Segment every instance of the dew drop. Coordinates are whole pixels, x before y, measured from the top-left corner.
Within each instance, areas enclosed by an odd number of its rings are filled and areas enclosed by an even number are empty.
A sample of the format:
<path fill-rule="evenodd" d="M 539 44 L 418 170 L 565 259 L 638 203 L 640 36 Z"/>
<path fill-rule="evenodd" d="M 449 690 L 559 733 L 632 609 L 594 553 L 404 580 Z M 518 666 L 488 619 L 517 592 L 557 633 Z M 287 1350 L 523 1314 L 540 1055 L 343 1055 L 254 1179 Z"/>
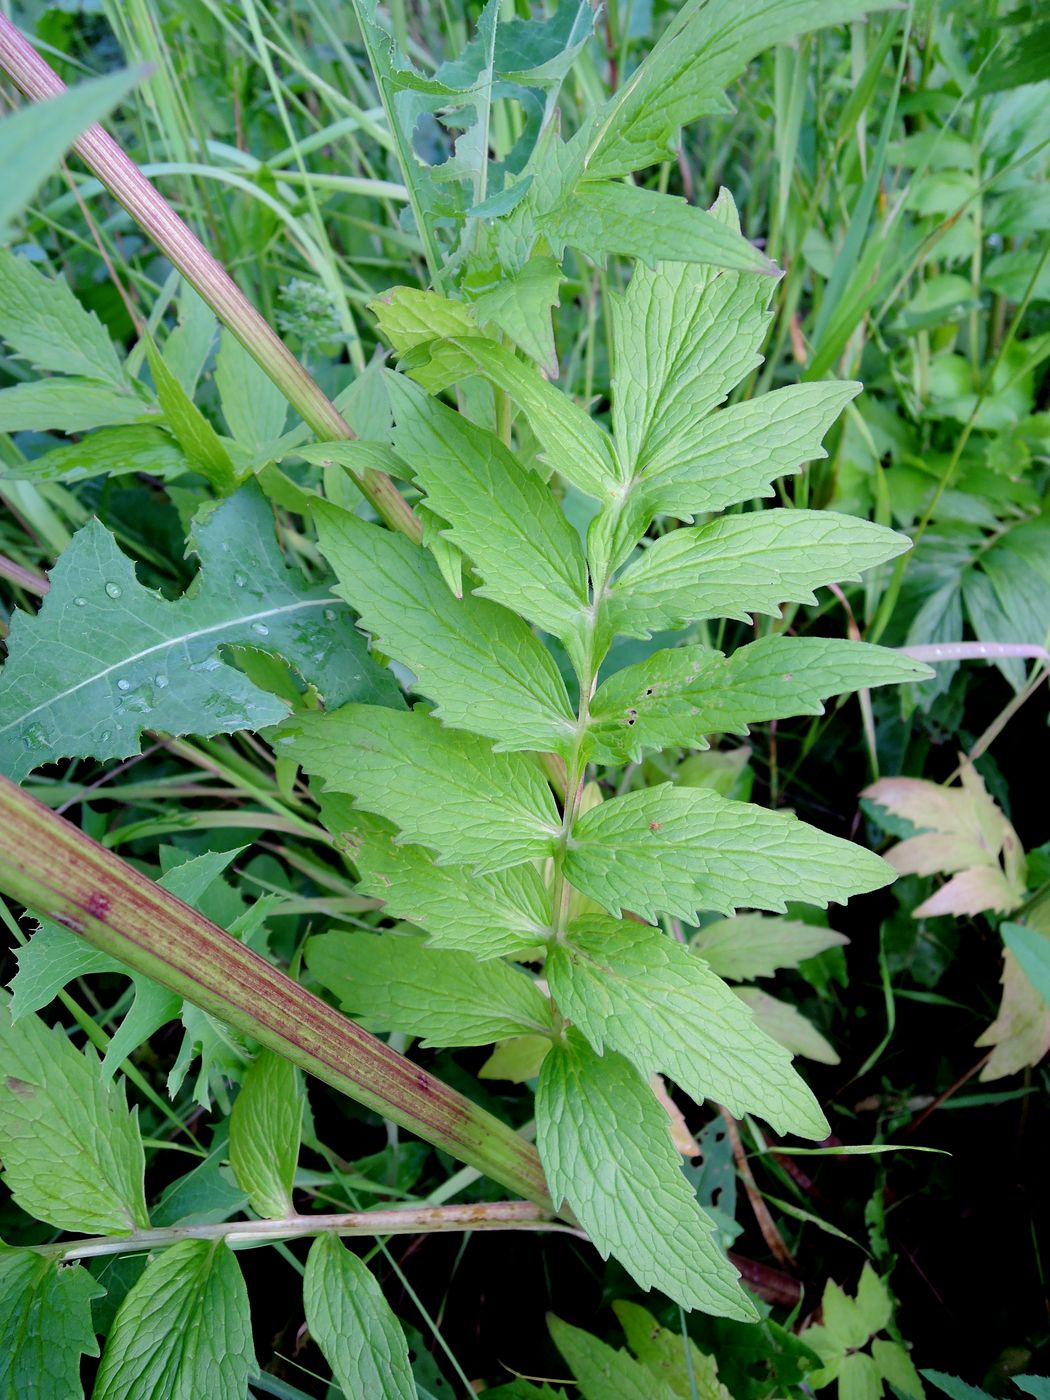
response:
<path fill-rule="evenodd" d="M 117 688 L 123 692 L 129 691 L 131 688 L 131 682 L 123 678 L 117 681 Z"/>
<path fill-rule="evenodd" d="M 73 601 L 75 606 L 80 607 L 86 606 L 87 602 L 87 599 L 81 596 L 76 596 Z"/>
<path fill-rule="evenodd" d="M 324 619 L 330 622 L 335 620 L 336 616 L 335 610 L 327 607 L 324 611 Z"/>
<path fill-rule="evenodd" d="M 257 622 L 252 624 L 251 630 L 258 635 L 263 636 L 269 635 L 269 627 L 260 622 Z"/>
<path fill-rule="evenodd" d="M 120 585 L 112 581 L 108 581 L 105 585 L 105 593 L 111 598 L 117 598 L 121 596 L 122 590 Z"/>
<path fill-rule="evenodd" d="M 236 572 L 234 575 L 234 579 L 235 585 L 239 588 L 244 588 L 247 583 L 247 578 L 245 574 L 241 572 Z"/>
<path fill-rule="evenodd" d="M 101 736 L 101 743 L 106 744 L 110 742 L 112 736 L 110 731 L 104 731 Z"/>
<path fill-rule="evenodd" d="M 162 673 L 158 673 L 154 678 L 155 683 L 157 687 L 162 689 L 167 687 L 169 683 L 168 677 Z"/>
<path fill-rule="evenodd" d="M 42 723 L 34 723 L 27 728 L 23 735 L 23 742 L 26 748 L 37 749 L 45 747 L 49 740 L 49 733 Z"/>

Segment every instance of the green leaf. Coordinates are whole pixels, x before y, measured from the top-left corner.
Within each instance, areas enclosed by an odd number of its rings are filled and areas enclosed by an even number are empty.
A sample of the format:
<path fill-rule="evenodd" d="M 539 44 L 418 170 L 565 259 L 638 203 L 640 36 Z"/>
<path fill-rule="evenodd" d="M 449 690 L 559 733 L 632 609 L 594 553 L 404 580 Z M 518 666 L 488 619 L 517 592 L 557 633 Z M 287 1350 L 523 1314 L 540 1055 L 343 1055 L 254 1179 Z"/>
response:
<path fill-rule="evenodd" d="M 991 1400 L 987 1392 L 971 1385 L 954 1376 L 932 1370 L 924 1370 L 921 1374 L 923 1378 L 943 1393 L 949 1396 L 951 1400 Z"/>
<path fill-rule="evenodd" d="M 496 960 L 480 964 L 471 954 L 429 947 L 421 939 L 394 935 L 336 932 L 315 936 L 307 941 L 307 962 L 312 974 L 337 997 L 343 1009 L 374 1031 L 401 1031 L 422 1038 L 423 1047 L 484 1045 L 513 1036 L 551 1032 L 551 1006 L 528 975 Z"/>
<path fill-rule="evenodd" d="M 776 266 L 740 234 L 708 211 L 688 205 L 685 200 L 629 183 L 584 181 L 574 187 L 569 195 L 538 220 L 540 230 L 558 253 L 567 243 L 603 264 L 608 254 L 634 257 L 651 266 L 661 260 L 705 264 L 772 277 L 777 271 Z"/>
<path fill-rule="evenodd" d="M 361 807 L 396 824 L 407 839 L 437 851 L 440 863 L 468 864 L 484 874 L 549 854 L 561 826 L 551 793 L 536 765 L 522 754 L 494 754 L 486 741 L 459 731 L 447 730 L 425 713 L 397 711 L 366 705 L 349 705 L 330 715 L 300 715 L 284 724 L 279 740 L 283 752 L 324 781 L 326 789 L 352 793 Z"/>
<path fill-rule="evenodd" d="M 569 643 L 580 633 L 588 603 L 586 569 L 578 536 L 543 482 L 517 462 L 500 440 L 433 399 L 401 375 L 387 376 L 396 422 L 394 448 L 409 463 L 433 510 L 450 525 L 447 537 L 473 561 L 484 584 L 479 591 Z"/>
<path fill-rule="evenodd" d="M 563 275 L 559 263 L 549 256 L 534 256 L 516 273 L 504 273 L 492 287 L 473 293 L 473 302 L 480 320 L 485 323 L 491 323 L 541 366 L 549 377 L 558 378 L 558 361 L 551 318 L 551 308 L 558 304 L 558 291 Z"/>
<path fill-rule="evenodd" d="M 37 457 L 0 468 L 0 479 L 72 482 L 103 475 L 112 477 L 141 472 L 160 477 L 173 477 L 196 469 L 169 435 L 154 426 L 126 426 L 101 429 L 78 441 L 64 444 Z"/>
<path fill-rule="evenodd" d="M 600 1055 L 607 1046 L 618 1051 L 647 1078 L 656 1073 L 666 1074 L 698 1103 L 710 1098 L 738 1117 L 750 1112 L 765 1118 L 779 1134 L 794 1133 L 820 1140 L 831 1131 L 811 1091 L 791 1066 L 791 1055 L 756 1026 L 750 1013 L 733 991 L 682 945 L 643 925 L 593 916 L 577 920 L 569 926 L 565 942 L 552 947 L 545 970 L 554 1001 Z"/>
<path fill-rule="evenodd" d="M 315 508 L 320 547 L 339 577 L 338 593 L 359 612 L 362 625 L 371 632 L 383 653 L 406 665 L 414 675 L 416 688 L 435 702 L 435 719 L 495 740 L 495 751 L 524 749 L 568 755 L 577 726 L 562 679 L 549 652 L 514 612 L 469 593 L 458 599 L 451 594 L 432 555 L 403 536 L 365 523 L 353 514 L 326 503 Z"/>
<path fill-rule="evenodd" d="M 409 921 L 428 931 L 433 945 L 470 952 L 479 959 L 530 951 L 549 936 L 551 921 L 550 895 L 535 864 L 524 863 L 491 874 L 477 875 L 468 866 L 438 865 L 423 847 L 397 842 L 397 828 L 379 818 L 352 810 L 347 797 L 334 793 L 321 796 L 321 819 L 356 866 L 361 891 L 383 899 L 388 915 Z"/>
<path fill-rule="evenodd" d="M 405 1336 L 371 1271 L 333 1235 L 320 1235 L 311 1247 L 307 1260 L 303 1291 L 306 1322 L 312 1337 L 331 1366 L 335 1382 L 348 1397 L 373 1397 L 377 1400 L 415 1400 L 416 1393 Z"/>
<path fill-rule="evenodd" d="M 220 342 L 215 369 L 215 382 L 218 389 L 223 416 L 232 437 L 251 451 L 256 452 L 277 440 L 283 434 L 289 406 L 282 392 L 230 331 L 224 327 L 220 332 Z"/>
<path fill-rule="evenodd" d="M 0 1244 L 0 1334 L 6 1341 L 0 1349 L 0 1400 L 22 1400 L 30 1395 L 36 1400 L 83 1400 L 80 1376 L 80 1355 L 98 1356 L 99 1350 L 92 1321 L 91 1301 L 106 1292 L 81 1265 L 62 1266 L 28 1250 L 10 1250 Z"/>
<path fill-rule="evenodd" d="M 649 1087 L 625 1058 L 610 1052 L 599 1058 L 572 1029 L 563 1042 L 554 1046 L 541 1067 L 536 1098 L 537 1144 L 554 1201 L 566 1200 L 604 1258 L 612 1253 L 642 1288 L 658 1288 L 685 1307 L 749 1321 L 757 1315 L 736 1281 L 736 1273 L 714 1240 L 714 1223 L 702 1209 L 679 1167 L 680 1159 L 668 1132 L 666 1114 Z"/>
<path fill-rule="evenodd" d="M 757 987 L 740 987 L 734 989 L 735 994 L 751 1012 L 756 1026 L 763 1032 L 794 1055 L 821 1063 L 833 1065 L 840 1063 L 840 1057 L 829 1042 L 808 1019 L 789 1003 L 777 999 Z"/>
<path fill-rule="evenodd" d="M 237 477 L 229 454 L 214 429 L 193 402 L 148 336 L 145 341 L 147 358 L 160 404 L 168 424 L 186 455 L 220 495 L 229 495 L 236 487 Z"/>
<path fill-rule="evenodd" d="M 85 309 L 63 278 L 49 278 L 26 258 L 0 247 L 0 335 L 15 353 L 41 371 L 51 371 L 103 381 L 120 389 L 126 386 L 125 376 L 110 337 L 95 314 Z"/>
<path fill-rule="evenodd" d="M 93 1400 L 135 1400 L 144 1395 L 162 1395 L 168 1400 L 245 1400 L 249 1377 L 258 1373 L 252 1340 L 248 1295 L 237 1261 L 223 1241 L 185 1240 L 162 1251 L 151 1261 L 118 1310 L 99 1368 Z"/>
<path fill-rule="evenodd" d="M 702 1352 L 688 1335 L 681 1335 L 662 1327 L 646 1309 L 635 1303 L 617 1299 L 612 1306 L 632 1351 L 654 1376 L 684 1400 L 734 1400 L 718 1379 L 718 1369 L 715 1357 Z"/>
<path fill-rule="evenodd" d="M 891 867 L 881 858 L 859 846 L 821 832 L 790 815 L 719 797 L 708 789 L 676 789 L 667 784 L 612 799 L 589 811 L 577 823 L 569 843 L 565 867 L 569 881 L 617 916 L 626 907 L 654 924 L 660 911 L 694 922 L 697 909 L 731 914 L 738 906 L 783 912 L 789 899 L 821 905 L 880 888 L 895 878 Z"/>
<path fill-rule="evenodd" d="M 924 1392 L 921 1380 L 906 1349 L 901 1344 L 877 1338 L 872 1345 L 872 1358 L 882 1379 L 889 1385 L 914 1400 L 923 1400 Z"/>
<path fill-rule="evenodd" d="M 604 606 L 604 623 L 612 632 L 641 637 L 718 616 L 746 620 L 756 611 L 778 615 L 780 603 L 815 603 L 814 589 L 832 582 L 857 579 L 861 573 L 911 548 L 907 536 L 866 521 L 828 511 L 772 509 L 748 514 L 725 516 L 699 528 L 680 528 L 662 536 L 625 570 L 611 589 Z"/>
<path fill-rule="evenodd" d="M 1050 937 L 1033 928 L 1010 922 L 1004 922 L 1000 927 L 1000 932 L 1007 947 L 1014 955 L 1028 980 L 1046 1003 L 1050 1006 Z"/>
<path fill-rule="evenodd" d="M 303 1100 L 294 1064 L 273 1052 L 261 1050 L 245 1076 L 230 1116 L 229 1154 L 231 1167 L 238 1186 L 247 1193 L 252 1210 L 265 1218 L 278 1218 L 293 1214 L 292 1191 L 299 1151 L 303 1111 Z"/>
<path fill-rule="evenodd" d="M 4 235 L 7 227 L 23 210 L 43 182 L 57 166 L 64 153 L 87 128 L 104 117 L 144 77 L 146 69 L 122 71 L 81 84 L 45 101 L 29 104 L 0 121 L 0 167 L 5 172 L 0 201 L 0 238 Z"/>
<path fill-rule="evenodd" d="M 68 377 L 54 377 L 20 384 L 0 390 L 0 432 L 13 433 L 23 431 L 80 433 L 103 427 L 156 421 L 159 411 L 156 405 L 140 396 L 130 387 L 123 390 L 96 380 Z"/>
<path fill-rule="evenodd" d="M 285 716 L 288 707 L 222 660 L 223 645 L 239 645 L 282 656 L 334 706 L 352 697 L 389 704 L 400 700 L 395 680 L 373 664 L 346 608 L 332 599 L 327 587 L 307 587 L 301 577 L 288 570 L 274 534 L 272 510 L 254 484 L 222 504 L 195 530 L 194 547 L 201 560 L 200 573 L 183 598 L 172 603 L 138 583 L 133 562 L 118 549 L 114 537 L 96 520 L 80 530 L 51 573 L 51 588 L 35 618 L 17 611 L 12 618 L 7 663 L 0 675 L 0 770 L 17 781 L 36 766 L 64 757 L 123 758 L 137 752 L 143 728 L 207 735 L 274 724 Z"/>
<path fill-rule="evenodd" d="M 932 673 L 928 667 L 890 649 L 841 639 L 771 635 L 738 649 L 729 657 L 697 645 L 655 652 L 642 662 L 616 672 L 599 687 L 591 706 L 587 742 L 599 762 L 637 761 L 643 750 L 673 747 L 705 748 L 710 733 L 746 734 L 751 723 L 824 712 L 822 701 L 836 694 L 888 684 L 920 681 Z"/>
<path fill-rule="evenodd" d="M 893 1314 L 893 1301 L 885 1281 L 879 1277 L 870 1264 L 865 1262 L 858 1285 L 855 1301 L 856 1309 L 869 1329 L 869 1334 L 873 1335 L 884 1330 L 890 1322 Z"/>
<path fill-rule="evenodd" d="M 370 304 L 382 334 L 399 357 L 432 340 L 462 335 L 473 336 L 478 333 L 476 313 L 471 305 L 446 298 L 435 292 L 408 287 L 394 287 Z"/>
<path fill-rule="evenodd" d="M 4 1167 L 4 1181 L 17 1203 L 29 1214 L 60 1229 L 84 1233 L 124 1234 L 149 1225 L 143 1186 L 145 1158 L 136 1115 L 127 1108 L 123 1086 L 103 1080 L 93 1049 L 78 1053 L 61 1026 L 49 1029 L 34 1015 L 14 1023 L 7 998 L 0 1007 L 0 1058 L 4 1076 L 0 1083 L 0 1158 Z"/>
<path fill-rule="evenodd" d="M 734 981 L 749 981 L 759 977 L 772 977 L 778 968 L 796 967 L 802 960 L 815 956 L 829 948 L 846 944 L 850 941 L 843 935 L 828 928 L 800 921 L 754 914 L 715 921 L 699 930 L 690 940 L 690 946 L 719 976 Z"/>
<path fill-rule="evenodd" d="M 658 1379 L 654 1380 L 653 1373 L 622 1350 L 616 1350 L 587 1332 L 550 1315 L 548 1325 L 553 1340 L 570 1367 L 585 1400 L 674 1400 L 675 1391 Z"/>
<path fill-rule="evenodd" d="M 882 1400 L 883 1392 L 882 1380 L 875 1362 L 870 1356 L 862 1352 L 854 1352 L 844 1357 L 838 1372 L 838 1400 Z"/>
<path fill-rule="evenodd" d="M 679 128 L 705 115 L 732 111 L 723 89 L 731 83 L 757 54 L 774 44 L 783 43 L 819 27 L 846 22 L 884 5 L 866 0 L 755 0 L 744 8 L 733 0 L 692 0 L 676 14 L 649 55 L 599 113 L 588 147 L 587 162 L 589 174 L 616 177 L 672 157 Z"/>

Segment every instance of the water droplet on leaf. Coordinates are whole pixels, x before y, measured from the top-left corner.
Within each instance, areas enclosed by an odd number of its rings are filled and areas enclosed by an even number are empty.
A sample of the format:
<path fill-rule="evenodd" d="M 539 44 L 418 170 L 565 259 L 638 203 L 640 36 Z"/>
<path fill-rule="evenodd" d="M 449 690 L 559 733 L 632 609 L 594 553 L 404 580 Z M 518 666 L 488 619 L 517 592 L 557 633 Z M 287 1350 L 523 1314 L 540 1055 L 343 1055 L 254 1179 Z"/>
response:
<path fill-rule="evenodd" d="M 247 583 L 247 579 L 246 575 L 240 572 L 236 572 L 234 575 L 234 579 L 235 585 L 239 588 L 245 587 Z"/>
<path fill-rule="evenodd" d="M 117 688 L 124 692 L 130 690 L 132 684 L 126 679 L 121 678 L 117 682 Z"/>
<path fill-rule="evenodd" d="M 330 622 L 335 620 L 336 616 L 335 610 L 331 608 L 326 608 L 324 611 L 324 619 Z"/>
<path fill-rule="evenodd" d="M 263 636 L 269 635 L 269 627 L 260 622 L 257 622 L 252 624 L 251 630 L 258 635 Z"/>
<path fill-rule="evenodd" d="M 78 607 L 82 607 L 86 605 L 87 599 L 80 596 L 74 597 L 74 605 Z"/>
<path fill-rule="evenodd" d="M 122 589 L 120 585 L 112 581 L 108 581 L 105 585 L 105 593 L 111 598 L 121 597 Z"/>
<path fill-rule="evenodd" d="M 49 741 L 49 733 L 43 724 L 38 722 L 28 726 L 23 735 L 23 742 L 26 748 L 37 749 L 45 747 Z"/>
<path fill-rule="evenodd" d="M 168 677 L 162 673 L 158 673 L 154 678 L 155 684 L 162 689 L 168 686 L 169 682 Z"/>

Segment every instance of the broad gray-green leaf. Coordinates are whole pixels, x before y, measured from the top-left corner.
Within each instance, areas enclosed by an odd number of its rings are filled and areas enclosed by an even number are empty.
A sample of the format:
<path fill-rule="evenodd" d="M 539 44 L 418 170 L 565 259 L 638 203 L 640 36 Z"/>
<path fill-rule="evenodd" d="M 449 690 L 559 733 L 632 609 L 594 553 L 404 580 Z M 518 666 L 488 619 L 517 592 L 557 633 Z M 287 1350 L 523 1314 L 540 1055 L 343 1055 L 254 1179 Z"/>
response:
<path fill-rule="evenodd" d="M 723 798 L 709 790 L 676 788 L 668 784 L 615 797 L 586 813 L 576 824 L 568 846 L 565 869 L 571 883 L 617 916 L 626 907 L 654 923 L 662 911 L 694 923 L 698 909 L 731 914 L 738 906 L 783 912 L 789 899 L 821 905 L 885 886 L 894 878 L 894 871 L 884 860 L 865 849 L 800 822 L 794 816 Z"/>
<path fill-rule="evenodd" d="M 683 199 L 628 183 L 585 180 L 539 220 L 539 228 L 557 252 L 568 244 L 602 263 L 609 253 L 636 258 L 652 266 L 659 260 L 700 263 L 772 277 L 777 271 L 775 265 L 736 230 L 714 217 L 710 212 L 690 205 Z"/>
<path fill-rule="evenodd" d="M 396 420 L 395 448 L 411 467 L 433 510 L 451 526 L 447 536 L 473 561 L 484 585 L 478 592 L 515 611 L 570 644 L 581 632 L 588 602 L 586 568 L 578 536 L 546 486 L 536 475 L 521 466 L 499 439 L 433 399 L 403 376 L 389 375 L 388 382 Z"/>
<path fill-rule="evenodd" d="M 307 963 L 313 975 L 337 997 L 343 1009 L 371 1030 L 403 1032 L 423 1038 L 423 1047 L 484 1045 L 513 1036 L 551 1032 L 550 1003 L 539 991 L 531 977 L 498 960 L 480 964 L 471 954 L 430 947 L 419 938 L 340 931 L 312 937 L 307 944 Z"/>
<path fill-rule="evenodd" d="M 0 1350 L 0 1400 L 82 1400 L 83 1390 L 80 1378 L 80 1355 L 98 1356 L 99 1350 L 91 1315 L 91 1301 L 106 1292 L 81 1265 L 63 1266 L 28 1250 L 11 1250 L 0 1244 L 0 1337 L 5 1338 Z"/>
<path fill-rule="evenodd" d="M 737 0 L 691 0 L 673 18 L 653 50 L 598 115 L 587 151 L 588 172 L 615 178 L 672 157 L 678 129 L 704 115 L 732 111 L 723 89 L 764 49 L 823 26 L 846 22 L 885 5 L 867 0 L 755 0 L 743 7 Z"/>
<path fill-rule="evenodd" d="M 254 484 L 222 504 L 195 531 L 194 548 L 202 560 L 199 574 L 183 598 L 172 603 L 138 583 L 133 562 L 119 550 L 113 536 L 96 520 L 80 530 L 51 573 L 51 588 L 35 617 L 15 612 L 8 641 L 8 660 L 0 675 L 0 770 L 17 781 L 36 766 L 64 757 L 123 758 L 137 752 L 143 729 L 208 735 L 274 724 L 287 714 L 287 704 L 259 688 L 221 658 L 223 645 L 247 647 L 282 656 L 334 706 L 352 698 L 398 704 L 401 696 L 393 676 L 375 666 L 347 608 L 334 600 L 326 587 L 309 587 L 287 568 L 273 530 L 272 510 Z"/>
<path fill-rule="evenodd" d="M 461 731 L 448 730 L 423 712 L 394 711 L 374 706 L 349 705 L 330 715 L 300 715 L 286 724 L 279 739 L 282 752 L 325 781 L 325 789 L 351 793 L 360 807 L 395 823 L 407 839 L 437 851 L 440 863 L 468 864 L 484 874 L 549 854 L 561 825 L 551 792 L 534 761 L 520 754 L 494 754 L 486 741 Z"/>
<path fill-rule="evenodd" d="M 144 1155 L 136 1114 L 127 1108 L 123 1086 L 102 1079 L 95 1051 L 78 1052 L 60 1025 L 50 1029 L 34 1015 L 14 1023 L 7 998 L 0 1005 L 0 1151 L 4 1180 L 17 1203 L 31 1215 L 60 1229 L 84 1233 L 124 1234 L 149 1225 L 143 1187 Z"/>
<path fill-rule="evenodd" d="M 676 1392 L 644 1366 L 622 1350 L 616 1350 L 598 1338 L 551 1315 L 547 1323 L 553 1340 L 572 1371 L 584 1400 L 675 1400 Z"/>
<path fill-rule="evenodd" d="M 754 987 L 735 988 L 735 994 L 753 1014 L 755 1023 L 763 1032 L 794 1055 L 813 1060 L 819 1063 L 834 1065 L 841 1061 L 834 1048 L 818 1029 L 791 1004 L 775 998 L 760 988 Z"/>
<path fill-rule="evenodd" d="M 679 528 L 661 537 L 624 571 L 611 589 L 604 607 L 606 626 L 617 633 L 646 638 L 653 630 L 671 629 L 716 616 L 747 620 L 754 611 L 776 614 L 782 602 L 815 603 L 815 589 L 833 582 L 857 579 L 861 573 L 911 548 L 908 537 L 876 524 L 827 511 L 774 509 L 720 518 L 698 528 Z"/>
<path fill-rule="evenodd" d="M 346 1397 L 372 1397 L 376 1400 L 416 1400 L 417 1391 L 410 1364 L 408 1346 L 401 1327 L 370 1270 L 333 1235 L 321 1234 L 310 1248 L 303 1285 L 303 1300 L 308 1330 L 332 1369 L 334 1379 Z"/>
<path fill-rule="evenodd" d="M 165 1400 L 245 1400 L 249 1378 L 258 1372 L 252 1338 L 248 1295 L 237 1260 L 223 1241 L 185 1240 L 159 1252 L 121 1304 L 110 1332 L 99 1369 L 92 1400 L 138 1400 L 145 1396 L 163 1396 Z"/>
<path fill-rule="evenodd" d="M 356 865 L 361 891 L 382 899 L 389 914 L 417 925 L 429 933 L 432 944 L 469 952 L 480 959 L 529 951 L 549 936 L 551 921 L 550 895 L 535 865 L 526 863 L 487 875 L 475 875 L 468 866 L 438 865 L 424 847 L 398 843 L 396 828 L 376 817 L 350 810 L 349 798 L 333 793 L 321 797 L 321 819 Z"/>
<path fill-rule="evenodd" d="M 273 1052 L 261 1049 L 244 1078 L 230 1117 L 229 1150 L 231 1167 L 238 1186 L 247 1193 L 253 1211 L 266 1218 L 279 1218 L 293 1213 L 292 1191 L 299 1150 L 303 1109 L 303 1100 L 294 1064 Z"/>
<path fill-rule="evenodd" d="M 647 1078 L 658 1072 L 666 1075 L 698 1102 L 711 1098 L 738 1117 L 752 1112 L 766 1119 L 778 1133 L 795 1133 L 820 1140 L 827 1136 L 829 1127 L 811 1091 L 791 1066 L 791 1055 L 761 1030 L 736 994 L 699 958 L 661 932 L 635 923 L 592 916 L 574 921 L 569 928 L 566 942 L 553 947 L 545 968 L 554 1001 L 600 1054 L 607 1046 L 620 1052 Z"/>
<path fill-rule="evenodd" d="M 120 389 L 127 383 L 111 339 L 94 313 L 85 309 L 63 278 L 51 278 L 27 259 L 0 247 L 0 336 L 15 353 L 39 369 L 103 381 Z"/>
<path fill-rule="evenodd" d="M 19 384 L 0 390 L 0 432 L 13 433 L 24 431 L 77 433 L 115 425 L 127 425 L 157 421 L 160 411 L 156 404 L 140 396 L 133 388 L 121 389 L 101 381 L 70 377 L 52 377 Z"/>
<path fill-rule="evenodd" d="M 45 101 L 28 104 L 0 121 L 0 164 L 4 177 L 0 198 L 0 237 L 4 236 L 7 227 L 22 211 L 39 187 L 58 165 L 63 154 L 87 128 L 104 117 L 142 79 L 147 69 L 125 70 L 81 84 Z"/>
<path fill-rule="evenodd" d="M 186 455 L 221 495 L 228 495 L 235 489 L 237 478 L 229 453 L 213 427 L 193 401 L 148 336 L 145 342 L 148 361 L 160 404 L 168 424 Z"/>
<path fill-rule="evenodd" d="M 196 469 L 172 438 L 160 428 L 144 425 L 104 428 L 76 442 L 66 443 L 32 459 L 0 467 L 0 478 L 16 480 L 72 482 L 103 475 L 112 477 L 137 472 L 168 478 Z"/>
<path fill-rule="evenodd" d="M 282 392 L 227 328 L 220 330 L 220 346 L 216 360 L 215 381 L 219 392 L 221 408 L 230 434 L 239 443 L 255 453 L 276 440 L 283 434 L 288 411 L 288 404 Z"/>
<path fill-rule="evenodd" d="M 472 374 L 479 374 L 508 395 L 525 417 L 542 450 L 544 461 L 574 486 L 599 500 L 614 497 L 624 476 L 608 434 L 583 408 L 499 343 L 479 337 L 462 335 L 430 343 L 422 350 L 419 369 L 409 360 L 404 364 L 414 378 L 436 392 Z"/>
<path fill-rule="evenodd" d="M 643 1289 L 658 1288 L 683 1306 L 748 1321 L 757 1315 L 736 1281 L 736 1273 L 714 1240 L 714 1224 L 700 1206 L 694 1191 L 680 1171 L 680 1159 L 668 1132 L 666 1114 L 647 1083 L 627 1060 L 612 1051 L 597 1057 L 579 1034 L 570 1029 L 564 1041 L 555 1045 L 541 1066 L 536 1097 L 537 1145 L 554 1202 L 567 1201 L 603 1257 L 613 1254 Z"/>
<path fill-rule="evenodd" d="M 894 650 L 841 639 L 771 635 L 738 649 L 729 657 L 697 645 L 655 652 L 644 661 L 616 672 L 598 688 L 591 706 L 588 742 L 599 761 L 620 762 L 639 759 L 643 748 L 707 747 L 707 735 L 718 733 L 746 734 L 750 724 L 806 714 L 823 714 L 823 700 L 836 694 L 888 684 L 920 681 L 931 674 L 929 668 Z"/>
<path fill-rule="evenodd" d="M 760 977 L 772 977 L 778 968 L 797 967 L 801 961 L 818 955 L 829 948 L 847 944 L 849 939 L 834 930 L 800 921 L 757 914 L 747 914 L 713 922 L 698 931 L 690 940 L 690 946 L 719 976 L 734 981 L 748 981 Z"/>
<path fill-rule="evenodd" d="M 568 753 L 577 727 L 563 681 L 550 654 L 522 620 L 505 608 L 469 593 L 458 599 L 451 594 L 432 555 L 401 535 L 363 522 L 351 513 L 324 502 L 315 509 L 321 548 L 339 578 L 338 593 L 358 611 L 362 625 L 372 633 L 381 650 L 413 671 L 417 689 L 435 702 L 435 717 L 450 725 L 495 739 L 495 751 L 520 749 Z"/>

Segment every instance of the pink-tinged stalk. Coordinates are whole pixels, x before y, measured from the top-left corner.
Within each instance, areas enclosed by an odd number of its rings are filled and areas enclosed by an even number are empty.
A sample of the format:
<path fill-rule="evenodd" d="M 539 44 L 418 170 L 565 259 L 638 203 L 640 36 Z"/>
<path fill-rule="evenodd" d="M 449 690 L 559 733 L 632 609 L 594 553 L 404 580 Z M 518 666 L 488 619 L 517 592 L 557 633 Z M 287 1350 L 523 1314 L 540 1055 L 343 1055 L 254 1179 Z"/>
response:
<path fill-rule="evenodd" d="M 94 124 L 74 143 L 74 149 L 86 165 L 177 268 L 277 386 L 321 441 L 354 439 L 354 433 L 341 414 L 232 279 L 181 218 L 99 124 Z M 0 67 L 26 96 L 38 102 L 65 92 L 65 84 L 8 19 L 0 13 Z M 422 526 L 390 478 L 384 472 L 368 467 L 355 478 L 385 523 L 419 541 Z"/>
<path fill-rule="evenodd" d="M 444 1150 L 549 1212 L 552 1208 L 536 1149 L 503 1123 L 387 1046 L 254 952 L 7 780 L 0 776 L 0 888 L 37 914 L 50 918 L 138 972 L 145 975 L 346 1094 Z"/>

